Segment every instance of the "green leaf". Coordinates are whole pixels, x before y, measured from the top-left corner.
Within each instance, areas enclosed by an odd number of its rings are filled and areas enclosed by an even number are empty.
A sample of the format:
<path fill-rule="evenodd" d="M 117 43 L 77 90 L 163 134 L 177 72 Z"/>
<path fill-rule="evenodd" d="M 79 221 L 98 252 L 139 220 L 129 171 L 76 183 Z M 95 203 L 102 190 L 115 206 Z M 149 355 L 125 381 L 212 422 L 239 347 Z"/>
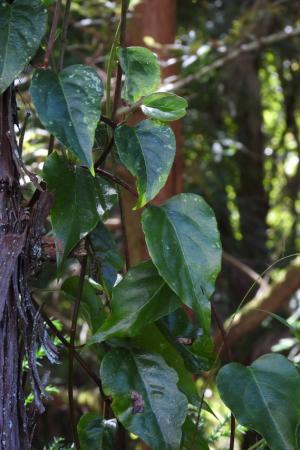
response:
<path fill-rule="evenodd" d="M 175 371 L 167 365 L 161 355 L 122 349 L 116 349 L 105 355 L 101 365 L 100 374 L 105 394 L 113 397 L 112 408 L 117 417 L 126 429 L 140 437 L 144 441 L 154 450 L 179 450 L 182 433 L 181 428 L 187 413 L 187 399 L 177 388 L 178 377 Z"/>
<path fill-rule="evenodd" d="M 175 94 L 169 93 L 158 92 L 145 97 L 143 100 L 143 104 L 141 108 L 144 114 L 154 119 L 165 121 L 174 121 L 179 119 L 186 115 L 186 109 L 188 105 L 187 101 L 183 98 Z"/>
<path fill-rule="evenodd" d="M 191 374 L 187 371 L 181 354 L 169 342 L 154 323 L 144 328 L 139 335 L 132 339 L 132 344 L 140 350 L 152 353 L 157 353 L 161 355 L 167 364 L 175 370 L 178 376 L 178 387 L 186 396 L 191 404 L 199 405 L 200 401 L 196 387 Z"/>
<path fill-rule="evenodd" d="M 83 288 L 80 306 L 80 314 L 83 319 L 87 322 L 92 333 L 94 333 L 102 324 L 106 318 L 107 315 L 105 311 L 98 292 L 89 281 L 85 280 L 83 286 Z M 78 295 L 79 289 L 79 276 L 74 276 L 69 278 L 64 281 L 61 287 L 61 291 L 67 294 L 70 299 L 74 302 Z"/>
<path fill-rule="evenodd" d="M 168 314 L 176 309 L 181 302 L 178 298 L 159 275 L 156 268 L 151 261 L 146 261 L 130 269 L 123 279 L 112 291 L 112 313 L 101 327 L 91 339 L 90 342 L 99 343 L 112 337 L 119 337 L 134 336 L 138 334 L 142 328 Z"/>
<path fill-rule="evenodd" d="M 95 413 L 86 413 L 81 417 L 77 426 L 78 433 L 81 446 L 81 450 L 113 450 L 115 447 L 115 437 L 117 426 L 116 419 L 105 420 L 99 415 Z"/>
<path fill-rule="evenodd" d="M 209 447 L 207 443 L 202 434 L 201 430 L 197 429 L 197 425 L 194 423 L 190 417 L 187 417 L 185 422 L 183 426 L 182 450 L 190 450 L 194 449 L 205 450 L 209 450 Z"/>
<path fill-rule="evenodd" d="M 11 5 L 2 0 L 0 7 L 0 94 L 4 92 L 30 61 L 35 54 L 40 44 L 40 42 L 46 30 L 47 18 L 47 12 L 39 0 L 15 0 Z"/>
<path fill-rule="evenodd" d="M 139 197 L 136 208 L 142 207 L 157 195 L 166 182 L 173 163 L 176 151 L 176 143 L 174 134 L 171 128 L 166 125 L 154 122 L 150 120 L 143 120 L 135 127 L 130 127 L 123 125 L 117 128 L 115 134 L 115 140 L 118 153 L 120 160 L 133 176 L 137 177 L 137 189 Z"/>
<path fill-rule="evenodd" d="M 160 321 L 158 324 L 161 331 L 168 340 L 177 350 L 181 355 L 184 360 L 186 368 L 192 373 L 196 374 L 200 374 L 206 371 L 210 370 L 216 358 L 214 353 L 213 342 L 210 336 L 206 335 L 198 337 L 191 345 L 182 343 L 180 339 L 173 337 L 167 328 L 164 321 Z"/>
<path fill-rule="evenodd" d="M 211 209 L 200 196 L 193 194 L 182 194 L 172 198 L 160 206 L 150 206 L 143 212 L 142 224 L 149 253 L 160 274 L 184 303 L 193 309 L 201 324 L 205 333 L 208 334 L 210 329 L 210 306 L 209 297 L 213 294 L 215 280 L 220 269 L 221 255 L 221 248 L 219 235 L 215 218 Z"/>
<path fill-rule="evenodd" d="M 118 252 L 117 248 L 116 243 L 110 231 L 105 226 L 101 220 L 93 231 L 90 236 L 93 248 L 97 256 L 100 260 L 101 264 L 107 264 L 111 266 L 117 270 L 121 270 L 123 266 L 123 258 Z"/>
<path fill-rule="evenodd" d="M 151 51 L 146 48 L 133 46 L 134 47 L 120 48 L 118 50 L 118 56 L 122 70 L 125 75 L 125 81 L 122 92 L 122 98 L 130 104 L 137 102 L 143 96 L 153 93 L 160 86 L 160 67 L 156 56 Z"/>
<path fill-rule="evenodd" d="M 112 197 L 116 195 L 110 186 L 103 180 L 98 177 L 92 177 L 87 170 L 78 166 L 73 166 L 53 152 L 46 161 L 44 167 L 44 178 L 47 183 L 49 191 L 53 192 L 55 196 L 54 204 L 51 210 L 51 218 L 58 249 L 59 253 L 58 258 L 59 267 L 77 243 L 95 228 L 100 218 L 113 204 Z"/>
<path fill-rule="evenodd" d="M 237 419 L 242 425 L 255 430 L 262 435 L 272 450 L 294 450 L 298 448 L 296 437 L 296 433 L 300 418 L 300 376 L 293 363 L 281 355 L 273 354 L 268 354 L 258 358 L 249 368 L 237 363 L 226 364 L 220 371 L 217 378 L 217 385 L 224 403 L 230 408 Z"/>
<path fill-rule="evenodd" d="M 82 65 L 72 65 L 57 74 L 49 70 L 37 70 L 34 74 L 30 90 L 33 102 L 37 111 L 39 118 L 46 129 L 58 139 L 79 158 L 79 160 L 93 171 L 92 150 L 96 127 L 100 117 L 100 103 L 103 92 L 102 82 L 93 68 Z"/>

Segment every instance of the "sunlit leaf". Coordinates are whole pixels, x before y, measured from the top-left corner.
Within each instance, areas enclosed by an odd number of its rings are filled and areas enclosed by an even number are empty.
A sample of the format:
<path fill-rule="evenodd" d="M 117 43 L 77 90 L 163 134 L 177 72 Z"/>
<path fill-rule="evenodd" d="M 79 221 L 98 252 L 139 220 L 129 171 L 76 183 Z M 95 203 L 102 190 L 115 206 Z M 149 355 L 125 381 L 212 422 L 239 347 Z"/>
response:
<path fill-rule="evenodd" d="M 201 324 L 205 333 L 209 333 L 211 316 L 209 299 L 213 292 L 216 278 L 220 269 L 221 253 L 220 239 L 215 218 L 211 209 L 200 196 L 193 194 L 182 194 L 172 198 L 160 206 L 150 206 L 143 212 L 142 224 L 149 253 L 160 274 L 186 305 L 193 309 Z"/>
<path fill-rule="evenodd" d="M 135 127 L 131 127 L 124 125 L 117 128 L 115 135 L 115 140 L 119 156 L 121 161 L 124 165 L 137 179 L 137 189 L 139 197 L 136 207 L 138 208 L 143 206 L 157 195 L 166 182 L 174 160 L 176 149 L 175 137 L 171 128 L 163 124 L 156 123 L 150 120 L 146 120 L 141 122 Z"/>
<path fill-rule="evenodd" d="M 132 46 L 134 47 L 120 48 L 118 52 L 118 57 L 123 71 L 125 75 L 125 80 L 122 92 L 122 97 L 130 104 L 137 102 L 142 97 L 152 93 L 159 87 L 160 81 L 160 69 L 158 61 L 155 55 L 148 48 Z"/>
<path fill-rule="evenodd" d="M 33 102 L 40 120 L 46 129 L 55 136 L 70 150 L 78 157 L 81 162 L 93 170 L 92 151 L 96 127 L 100 117 L 100 103 L 103 92 L 102 82 L 94 68 L 82 65 L 74 65 L 66 68 L 58 74 L 50 70 L 37 70 L 34 74 L 30 90 Z"/>
<path fill-rule="evenodd" d="M 158 92 L 150 95 L 144 98 L 141 108 L 144 114 L 154 119 L 165 121 L 174 121 L 179 119 L 183 117 L 186 113 L 186 109 L 188 105 L 187 101 L 183 98 L 175 94 L 169 93 Z"/>
<path fill-rule="evenodd" d="M 80 419 L 77 428 L 81 446 L 81 450 L 113 450 L 116 444 L 115 439 L 117 424 L 115 419 L 106 420 L 96 413 L 85 413 Z"/>

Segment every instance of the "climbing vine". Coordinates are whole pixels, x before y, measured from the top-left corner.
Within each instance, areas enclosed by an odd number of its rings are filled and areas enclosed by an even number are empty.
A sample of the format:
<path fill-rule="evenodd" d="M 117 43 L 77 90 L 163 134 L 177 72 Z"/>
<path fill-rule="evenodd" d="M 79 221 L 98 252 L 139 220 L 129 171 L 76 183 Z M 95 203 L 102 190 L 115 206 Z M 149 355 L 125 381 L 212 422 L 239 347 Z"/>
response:
<path fill-rule="evenodd" d="M 214 213 L 201 196 L 189 193 L 178 194 L 160 205 L 152 201 L 167 182 L 176 153 L 176 139 L 169 123 L 184 117 L 188 105 L 185 99 L 175 94 L 160 91 L 160 68 L 156 55 L 146 48 L 125 46 L 127 2 L 123 0 L 121 18 L 111 50 L 108 64 L 106 89 L 95 68 L 80 64 L 64 66 L 64 57 L 71 1 L 66 2 L 61 34 L 57 37 L 56 29 L 59 21 L 61 2 L 56 2 L 50 31 L 46 40 L 48 2 L 39 0 L 17 0 L 0 4 L 0 92 L 1 96 L 0 215 L 0 373 L 0 442 L 3 449 L 30 449 L 36 413 L 44 410 L 43 401 L 47 396 L 47 381 L 40 378 L 37 361 L 40 345 L 52 363 L 57 360 L 57 351 L 49 335 L 69 350 L 68 388 L 71 424 L 76 448 L 84 450 L 124 449 L 130 432 L 137 436 L 154 450 L 209 449 L 199 420 L 204 409 L 214 414 L 196 387 L 193 375 L 213 377 L 220 364 L 211 338 L 211 319 L 213 315 L 221 331 L 228 362 L 217 374 L 217 384 L 222 400 L 232 412 L 230 448 L 234 448 L 236 422 L 261 434 L 260 446 L 278 450 L 298 449 L 297 433 L 300 416 L 300 380 L 297 368 L 284 356 L 272 354 L 264 355 L 248 367 L 233 362 L 225 332 L 210 301 L 221 264 L 221 244 Z M 49 135 L 49 150 L 41 178 L 29 171 L 22 160 L 22 143 L 28 118 L 25 113 L 23 128 L 19 126 L 15 81 L 39 51 L 44 53 L 41 64 L 33 63 L 30 92 L 36 115 Z M 44 262 L 56 257 L 57 277 L 63 279 L 60 294 L 74 302 L 70 336 L 67 340 L 32 297 L 28 282 Z M 131 267 L 121 192 L 125 188 L 135 199 L 135 209 L 142 209 L 141 222 L 150 259 Z M 73 374 L 75 361 L 98 386 L 102 405 L 101 414 L 89 412 L 78 419 L 74 407 Z M 84 346 L 94 353 L 99 370 L 91 368 L 76 347 L 77 320 L 82 316 L 89 326 L 89 336 Z M 121 255 L 105 222 L 117 204 L 120 208 L 125 259 Z M 35 191 L 27 204 L 24 198 L 20 180 L 27 175 Z M 76 258 L 80 264 L 80 275 L 68 277 L 65 267 L 69 258 Z M 121 166 L 135 178 L 135 186 L 123 180 L 118 170 Z M 143 119 L 133 126 L 130 121 L 131 114 L 139 108 L 143 113 Z M 32 401 L 24 401 L 29 385 L 33 395 Z M 45 233 L 50 215 L 52 229 Z M 61 49 L 56 59 L 53 51 L 55 47 Z"/>

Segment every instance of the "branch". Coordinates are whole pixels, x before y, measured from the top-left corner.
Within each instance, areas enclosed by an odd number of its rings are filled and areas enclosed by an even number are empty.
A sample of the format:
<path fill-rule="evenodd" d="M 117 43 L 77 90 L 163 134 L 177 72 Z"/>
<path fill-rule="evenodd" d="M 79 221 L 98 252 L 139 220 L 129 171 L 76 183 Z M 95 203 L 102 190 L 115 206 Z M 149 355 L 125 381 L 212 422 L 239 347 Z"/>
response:
<path fill-rule="evenodd" d="M 289 267 L 286 272 L 284 277 L 281 281 L 274 283 L 267 290 L 260 294 L 259 294 L 242 308 L 233 318 L 230 318 L 226 321 L 224 326 L 227 331 L 227 339 L 228 345 L 232 346 L 237 343 L 245 336 L 257 328 L 268 315 L 268 312 L 275 312 L 291 298 L 300 287 L 300 258 L 298 257 Z M 214 338 L 216 346 L 216 348 L 220 348 L 223 340 L 222 335 L 219 331 Z"/>
<path fill-rule="evenodd" d="M 49 60 L 51 56 L 55 40 L 56 32 L 56 30 L 58 25 L 60 14 L 61 4 L 61 0 L 57 0 L 55 7 L 53 19 L 47 47 L 44 58 L 44 62 L 43 64 L 44 68 L 48 68 L 49 62 Z"/>
<path fill-rule="evenodd" d="M 266 290 L 269 286 L 265 279 L 259 274 L 256 272 L 250 267 L 239 260 L 235 257 L 231 255 L 224 251 L 223 250 L 222 256 L 224 260 L 224 261 L 228 262 L 244 273 L 250 278 L 260 285 L 260 287 L 264 290 Z"/>
<path fill-rule="evenodd" d="M 275 33 L 256 39 L 249 43 L 245 43 L 241 45 L 235 49 L 229 51 L 222 57 L 217 59 L 212 63 L 202 68 L 196 73 L 174 83 L 170 83 L 162 90 L 167 91 L 175 91 L 191 83 L 200 79 L 207 74 L 213 70 L 218 69 L 240 56 L 242 54 L 248 53 L 259 49 L 282 41 L 289 38 L 296 37 L 300 35 L 300 25 L 290 30 L 285 30 Z"/>
<path fill-rule="evenodd" d="M 134 188 L 123 180 L 121 179 L 115 175 L 103 169 L 99 168 L 97 168 L 96 171 L 98 174 L 117 184 L 122 187 L 129 192 L 136 198 L 138 198 L 138 195 Z"/>

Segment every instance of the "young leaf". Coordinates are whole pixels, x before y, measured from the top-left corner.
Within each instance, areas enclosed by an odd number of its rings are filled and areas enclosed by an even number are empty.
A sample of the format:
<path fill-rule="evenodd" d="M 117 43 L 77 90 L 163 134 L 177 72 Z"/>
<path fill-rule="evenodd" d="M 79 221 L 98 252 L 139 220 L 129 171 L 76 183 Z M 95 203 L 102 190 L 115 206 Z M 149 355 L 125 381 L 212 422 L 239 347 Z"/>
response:
<path fill-rule="evenodd" d="M 176 144 L 174 134 L 171 128 L 163 124 L 156 123 L 150 120 L 143 120 L 135 127 L 130 127 L 123 125 L 116 129 L 115 140 L 118 153 L 121 161 L 124 165 L 137 179 L 137 189 L 139 197 L 136 208 L 142 207 L 157 195 L 166 182 L 174 160 L 176 149 Z"/>
<path fill-rule="evenodd" d="M 182 433 L 181 428 L 187 413 L 187 399 L 177 388 L 178 376 L 174 370 L 168 366 L 160 355 L 124 349 L 115 349 L 105 355 L 101 365 L 100 374 L 105 394 L 113 397 L 112 408 L 121 423 L 131 432 L 137 435 L 154 450 L 179 450 Z"/>
<path fill-rule="evenodd" d="M 30 61 L 35 54 L 40 44 L 40 42 L 46 30 L 47 18 L 47 12 L 39 0 L 15 0 L 11 5 L 4 1 L 0 2 L 0 94 L 4 92 Z"/>
<path fill-rule="evenodd" d="M 120 48 L 118 51 L 118 56 L 121 67 L 125 75 L 125 81 L 122 92 L 122 98 L 130 104 L 137 102 L 143 96 L 153 93 L 160 86 L 160 69 L 158 61 L 155 55 L 151 51 L 146 48 L 133 46 L 134 47 Z"/>
<path fill-rule="evenodd" d="M 221 255 L 221 249 L 219 235 L 215 218 L 211 209 L 200 196 L 193 194 L 182 194 L 172 198 L 160 206 L 150 206 L 143 212 L 142 224 L 149 253 L 160 274 L 184 303 L 193 309 L 199 320 L 205 333 L 209 333 L 210 325 L 210 308 L 209 297 L 213 294 L 215 280 L 220 269 Z"/>
<path fill-rule="evenodd" d="M 37 70 L 34 74 L 30 90 L 33 102 L 40 120 L 47 130 L 55 136 L 69 149 L 77 156 L 82 163 L 86 165 L 92 170 L 92 149 L 94 141 L 95 130 L 100 116 L 100 103 L 103 92 L 102 82 L 94 68 L 81 65 L 72 65 L 57 74 L 49 70 Z"/>
<path fill-rule="evenodd" d="M 90 342 L 101 342 L 112 337 L 136 336 L 142 328 L 175 310 L 179 306 L 180 302 L 178 298 L 159 275 L 156 268 L 151 261 L 146 261 L 130 269 L 123 279 L 112 291 L 112 313 L 101 327 L 91 339 Z"/>
<path fill-rule="evenodd" d="M 296 431 L 300 420 L 300 376 L 293 363 L 281 355 L 273 354 L 268 354 L 258 358 L 249 368 L 237 363 L 226 364 L 220 371 L 217 378 L 217 385 L 224 403 L 228 406 L 241 424 L 256 431 L 262 435 L 272 450 L 288 450 L 297 449 Z"/>
<path fill-rule="evenodd" d="M 51 211 L 51 218 L 58 249 L 61 253 L 58 258 L 59 267 L 78 242 L 92 230 L 97 224 L 101 216 L 107 211 L 107 207 L 111 207 L 111 197 L 113 194 L 111 188 L 108 188 L 106 182 L 98 177 L 92 177 L 88 171 L 78 166 L 73 166 L 54 152 L 46 161 L 44 167 L 44 177 L 50 191 L 55 194 L 55 198 L 54 205 Z"/>
<path fill-rule="evenodd" d="M 81 450 L 113 450 L 115 447 L 115 439 L 117 424 L 115 419 L 105 420 L 99 415 L 95 413 L 86 413 L 81 417 L 77 426 L 78 433 L 81 446 Z"/>
<path fill-rule="evenodd" d="M 179 119 L 186 115 L 186 109 L 188 105 L 187 101 L 183 98 L 175 94 L 169 93 L 158 92 L 145 97 L 143 100 L 143 105 L 140 107 L 145 115 L 157 120 L 166 121 L 174 121 Z"/>
<path fill-rule="evenodd" d="M 94 288 L 89 281 L 85 280 L 83 286 L 82 296 L 80 306 L 80 314 L 83 319 L 87 322 L 92 334 L 101 326 L 105 319 L 107 314 L 104 310 L 103 305 L 97 291 Z M 74 276 L 69 278 L 64 281 L 61 287 L 61 291 L 66 294 L 73 302 L 77 298 L 79 290 L 79 276 Z"/>

